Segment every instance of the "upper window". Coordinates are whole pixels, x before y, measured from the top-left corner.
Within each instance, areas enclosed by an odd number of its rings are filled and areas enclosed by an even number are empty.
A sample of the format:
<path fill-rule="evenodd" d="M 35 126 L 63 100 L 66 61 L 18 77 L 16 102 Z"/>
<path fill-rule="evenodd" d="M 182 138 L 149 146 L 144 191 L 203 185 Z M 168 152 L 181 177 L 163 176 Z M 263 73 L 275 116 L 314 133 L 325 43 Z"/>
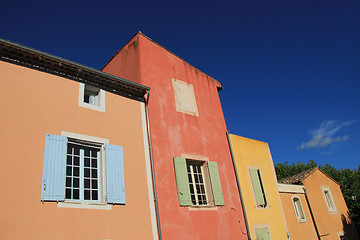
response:
<path fill-rule="evenodd" d="M 306 218 L 304 212 L 300 198 L 297 196 L 292 196 L 292 198 L 295 214 L 297 218 L 297 221 L 300 222 L 306 222 Z"/>
<path fill-rule="evenodd" d="M 205 206 L 224 205 L 224 200 L 220 180 L 219 174 L 216 162 L 207 161 L 203 161 L 188 159 L 181 157 L 174 157 L 174 162 L 177 186 L 178 193 L 178 197 L 180 206 Z"/>
<path fill-rule="evenodd" d="M 329 212 L 335 212 L 337 211 L 336 208 L 332 195 L 330 191 L 329 187 L 322 187 L 323 194 L 325 199 L 326 204 L 328 208 Z"/>
<path fill-rule="evenodd" d="M 175 98 L 176 107 L 176 111 L 185 113 L 196 116 L 199 116 L 194 91 L 193 85 L 182 81 L 177 80 L 173 78 L 172 80 Z"/>
<path fill-rule="evenodd" d="M 102 142 L 97 142 L 76 138 L 46 134 L 42 186 L 41 201 L 50 201 L 80 203 L 102 203 L 125 204 L 125 192 L 122 147 Z"/>
<path fill-rule="evenodd" d="M 79 92 L 79 106 L 99 111 L 104 112 L 105 112 L 105 91 L 97 87 L 87 84 L 80 83 Z"/>
<path fill-rule="evenodd" d="M 262 181 L 260 170 L 258 169 L 251 168 L 250 170 L 249 168 L 249 172 L 251 180 L 253 191 L 255 198 L 256 204 L 258 207 L 265 208 L 267 205 L 267 199 L 266 199 L 264 187 Z"/>

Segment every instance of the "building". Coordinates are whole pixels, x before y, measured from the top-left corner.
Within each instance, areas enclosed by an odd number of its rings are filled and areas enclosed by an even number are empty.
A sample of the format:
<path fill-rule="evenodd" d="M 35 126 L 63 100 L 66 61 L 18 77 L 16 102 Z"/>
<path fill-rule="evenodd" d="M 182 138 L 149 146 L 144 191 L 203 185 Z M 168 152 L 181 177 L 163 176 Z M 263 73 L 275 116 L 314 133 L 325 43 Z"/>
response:
<path fill-rule="evenodd" d="M 284 214 L 285 216 L 289 234 L 291 240 L 301 240 L 305 239 L 310 240 L 317 240 L 318 237 L 310 208 L 305 190 L 304 185 L 286 184 L 279 184 L 278 187 L 279 191 Z"/>
<path fill-rule="evenodd" d="M 151 87 L 151 93 L 149 99 L 149 116 L 152 144 L 156 186 L 157 202 L 162 239 L 182 239 L 247 239 L 247 235 L 242 206 L 239 196 L 226 134 L 226 126 L 219 98 L 218 92 L 222 87 L 220 83 L 189 64 L 185 61 L 139 32 L 120 50 L 113 57 L 102 70 L 108 73 Z"/>
<path fill-rule="evenodd" d="M 276 175 L 269 147 L 267 143 L 239 136 L 233 134 L 229 134 L 229 142 L 231 146 L 234 161 L 236 168 L 238 180 L 246 213 L 246 217 L 251 239 L 271 240 L 284 240 L 288 239 L 287 233 L 287 229 L 282 209 L 281 201 L 278 192 Z"/>
<path fill-rule="evenodd" d="M 304 186 L 305 192 L 305 196 L 307 196 L 309 207 L 313 215 L 315 226 L 318 234 L 318 238 L 323 240 L 344 239 L 359 239 L 358 235 L 348 215 L 348 210 L 339 185 L 338 183 L 323 172 L 318 168 L 314 168 L 281 180 L 280 183 L 289 184 L 300 184 Z M 292 234 L 297 236 L 301 235 L 302 228 L 293 228 L 293 233 Z M 303 207 L 305 203 L 299 195 L 299 201 L 300 199 Z M 293 203 L 296 204 L 296 195 L 293 199 Z M 288 217 L 289 225 L 293 225 L 290 221 L 290 217 Z M 303 218 L 300 213 L 300 220 Z M 308 220 L 308 215 L 304 217 Z M 282 206 L 286 208 L 287 204 Z M 307 211 L 305 207 L 304 212 Z"/>
<path fill-rule="evenodd" d="M 0 39 L 0 79 L 3 91 L 0 98 L 3 104 L 1 108 L 2 144 L 2 163 L 0 207 L 1 239 L 157 239 L 157 232 L 146 124 L 145 97 L 150 88 L 106 73 L 7 41 Z"/>

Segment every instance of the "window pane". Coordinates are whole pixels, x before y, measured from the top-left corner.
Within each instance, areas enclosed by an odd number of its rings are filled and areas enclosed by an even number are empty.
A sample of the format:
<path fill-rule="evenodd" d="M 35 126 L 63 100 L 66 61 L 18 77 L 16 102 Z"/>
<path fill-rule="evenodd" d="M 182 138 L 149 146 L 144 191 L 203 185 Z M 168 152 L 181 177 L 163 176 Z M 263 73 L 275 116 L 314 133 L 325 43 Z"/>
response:
<path fill-rule="evenodd" d="M 67 166 L 66 169 L 66 175 L 68 176 L 72 176 L 72 167 L 71 166 Z"/>
<path fill-rule="evenodd" d="M 98 185 L 97 180 L 92 180 L 92 188 L 94 189 L 98 189 Z"/>
<path fill-rule="evenodd" d="M 80 199 L 79 194 L 79 189 L 73 189 L 73 199 Z"/>
<path fill-rule="evenodd" d="M 84 159 L 84 166 L 86 167 L 90 167 L 90 159 L 86 157 Z"/>
<path fill-rule="evenodd" d="M 90 190 L 84 190 L 84 199 L 86 200 L 90 200 Z"/>
<path fill-rule="evenodd" d="M 90 188 L 90 179 L 84 179 L 84 188 Z"/>
<path fill-rule="evenodd" d="M 74 178 L 73 181 L 73 187 L 75 188 L 79 188 L 79 178 Z"/>
<path fill-rule="evenodd" d="M 66 177 L 66 187 L 71 187 L 71 178 L 70 177 Z"/>
<path fill-rule="evenodd" d="M 65 198 L 67 199 L 71 199 L 71 189 L 68 189 L 67 187 L 65 194 Z"/>
<path fill-rule="evenodd" d="M 90 169 L 88 168 L 84 168 L 84 176 L 86 177 L 90 177 Z"/>
<path fill-rule="evenodd" d="M 92 169 L 92 178 L 97 178 L 97 169 Z"/>
<path fill-rule="evenodd" d="M 78 156 L 74 156 L 74 164 L 75 166 L 79 166 L 79 157 Z"/>
<path fill-rule="evenodd" d="M 98 200 L 98 191 L 94 190 L 92 192 L 92 200 Z"/>
<path fill-rule="evenodd" d="M 79 167 L 74 167 L 73 170 L 73 176 L 80 176 Z"/>
<path fill-rule="evenodd" d="M 89 149 L 85 149 L 84 154 L 87 158 L 88 157 L 90 156 L 90 150 Z"/>
<path fill-rule="evenodd" d="M 72 165 L 72 156 L 71 155 L 69 156 L 68 154 L 67 159 L 67 165 Z"/>
<path fill-rule="evenodd" d="M 97 157 L 97 151 L 93 150 L 91 152 L 91 156 L 93 157 Z"/>
<path fill-rule="evenodd" d="M 96 168 L 97 166 L 97 159 L 92 159 L 91 162 L 91 167 Z"/>

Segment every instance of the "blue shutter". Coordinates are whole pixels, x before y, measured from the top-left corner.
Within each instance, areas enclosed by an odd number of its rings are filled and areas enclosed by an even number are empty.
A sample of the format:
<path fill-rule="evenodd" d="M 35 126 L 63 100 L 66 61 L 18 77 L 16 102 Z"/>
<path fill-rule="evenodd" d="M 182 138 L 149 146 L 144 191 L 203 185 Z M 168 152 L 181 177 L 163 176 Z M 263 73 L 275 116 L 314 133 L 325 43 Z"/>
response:
<path fill-rule="evenodd" d="M 46 136 L 44 157 L 43 172 L 42 180 L 41 201 L 64 201 L 65 197 L 65 181 L 66 159 L 67 141 L 67 137 L 47 134 Z"/>
<path fill-rule="evenodd" d="M 124 173 L 123 154 L 123 150 L 121 146 L 118 146 L 109 144 L 105 144 L 106 164 L 106 187 L 107 195 L 106 197 L 107 203 L 120 204 L 125 204 L 125 194 Z"/>

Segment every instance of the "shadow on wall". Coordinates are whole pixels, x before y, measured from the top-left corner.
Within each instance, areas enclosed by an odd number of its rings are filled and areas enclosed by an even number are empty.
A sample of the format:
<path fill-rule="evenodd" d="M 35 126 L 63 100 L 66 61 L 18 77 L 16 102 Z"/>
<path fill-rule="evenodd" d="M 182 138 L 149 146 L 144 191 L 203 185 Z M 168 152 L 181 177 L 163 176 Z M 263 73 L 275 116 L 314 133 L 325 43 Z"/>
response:
<path fill-rule="evenodd" d="M 344 235 L 341 239 L 350 240 L 360 240 L 359 234 L 358 233 L 356 229 L 354 224 L 345 217 L 343 213 L 341 216 L 341 217 L 343 225 L 343 229 Z"/>

